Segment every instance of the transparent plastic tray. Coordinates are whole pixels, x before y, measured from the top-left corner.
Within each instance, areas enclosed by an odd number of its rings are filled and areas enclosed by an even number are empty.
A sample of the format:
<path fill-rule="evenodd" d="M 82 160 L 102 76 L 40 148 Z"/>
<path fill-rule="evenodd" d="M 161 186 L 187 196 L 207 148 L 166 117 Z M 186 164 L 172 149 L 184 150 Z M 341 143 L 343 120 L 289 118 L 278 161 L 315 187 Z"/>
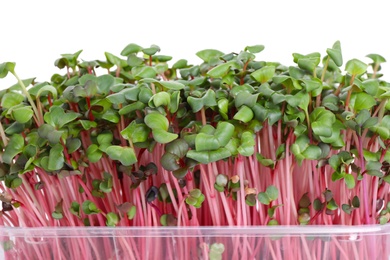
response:
<path fill-rule="evenodd" d="M 0 259 L 81 259 L 85 260 L 92 259 L 207 259 L 341 259 L 390 259 L 390 225 L 371 226 L 286 226 L 264 227 L 191 227 L 169 228 L 161 227 L 127 228 L 122 227 L 112 228 L 103 227 L 73 228 L 10 228 L 0 227 Z"/>

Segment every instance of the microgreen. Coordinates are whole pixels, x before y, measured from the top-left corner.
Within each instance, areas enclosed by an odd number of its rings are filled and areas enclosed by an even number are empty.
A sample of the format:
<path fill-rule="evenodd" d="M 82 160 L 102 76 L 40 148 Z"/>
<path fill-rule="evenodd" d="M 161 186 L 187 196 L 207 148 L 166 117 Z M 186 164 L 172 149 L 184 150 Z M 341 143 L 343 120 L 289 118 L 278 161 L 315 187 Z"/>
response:
<path fill-rule="evenodd" d="M 378 54 L 368 54 L 369 65 L 357 58 L 344 62 L 340 42 L 336 41 L 331 47 L 321 52 L 292 55 L 293 66 L 259 60 L 264 45 L 247 46 L 240 52 L 224 53 L 213 48 L 196 52 L 201 64 L 191 65 L 184 58 L 171 63 L 174 57 L 160 54 L 161 48 L 156 45 L 145 47 L 132 43 L 126 46 L 119 55 L 109 52 L 104 53 L 105 60 L 81 61 L 82 51 L 63 55 L 54 62 L 61 72 L 54 74 L 49 81 L 36 82 L 35 78 L 19 79 L 15 62 L 0 63 L 0 78 L 15 76 L 16 84 L 0 92 L 0 145 L 1 149 L 0 180 L 1 218 L 16 225 L 68 226 L 103 225 L 110 226 L 245 225 L 382 224 L 390 222 L 390 154 L 388 150 L 390 146 L 390 84 L 382 79 L 381 66 L 387 60 Z M 209 258 L 219 259 L 225 250 L 222 244 L 210 245 Z M 383 202 L 379 209 L 378 201 Z"/>

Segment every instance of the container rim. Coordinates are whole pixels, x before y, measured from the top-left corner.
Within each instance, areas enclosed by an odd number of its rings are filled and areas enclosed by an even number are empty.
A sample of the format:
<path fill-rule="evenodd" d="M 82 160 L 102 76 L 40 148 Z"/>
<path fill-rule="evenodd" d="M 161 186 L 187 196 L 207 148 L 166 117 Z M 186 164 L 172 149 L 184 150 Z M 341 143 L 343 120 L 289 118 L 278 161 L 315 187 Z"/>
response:
<path fill-rule="evenodd" d="M 213 226 L 191 227 L 27 227 L 0 227 L 0 234 L 17 237 L 33 236 L 54 237 L 151 237 L 197 237 L 201 236 L 208 237 L 228 237 L 237 236 L 260 237 L 268 237 L 277 235 L 282 236 L 318 236 L 322 237 L 339 236 L 351 236 L 390 235 L 390 224 L 385 225 L 366 225 L 352 226 L 336 225 L 328 226 L 322 225 L 300 226 Z"/>

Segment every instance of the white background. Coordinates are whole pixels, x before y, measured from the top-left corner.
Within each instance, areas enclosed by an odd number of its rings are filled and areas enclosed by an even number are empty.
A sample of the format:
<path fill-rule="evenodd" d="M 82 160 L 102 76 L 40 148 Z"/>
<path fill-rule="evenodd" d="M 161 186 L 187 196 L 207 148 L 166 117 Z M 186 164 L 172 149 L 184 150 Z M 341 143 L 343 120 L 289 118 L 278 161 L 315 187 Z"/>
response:
<path fill-rule="evenodd" d="M 38 81 L 50 80 L 52 73 L 66 73 L 54 67 L 54 61 L 64 53 L 73 53 L 82 49 L 81 60 L 104 59 L 105 50 L 118 56 L 127 43 L 136 43 L 144 47 L 156 44 L 162 48 L 160 54 L 173 56 L 172 62 L 185 57 L 192 65 L 201 61 L 194 54 L 201 49 L 211 48 L 226 52 L 238 52 L 244 49 L 246 45 L 262 44 L 267 48 L 257 56 L 257 60 L 276 61 L 292 66 L 292 52 L 306 54 L 317 51 L 324 55 L 336 40 L 340 40 L 345 64 L 350 58 L 357 58 L 365 62 L 370 62 L 365 56 L 370 53 L 378 53 L 390 61 L 390 10 L 388 1 L 337 0 L 317 1 L 313 0 L 295 1 L 280 0 L 274 1 L 216 1 L 208 0 L 186 1 L 158 1 L 72 0 L 51 1 L 35 0 L 7 0 L 0 3 L 0 62 L 13 61 L 17 63 L 16 71 L 22 79 L 36 77 Z M 0 90 L 16 82 L 10 74 L 4 79 L 0 79 Z M 385 64 L 382 71 L 387 81 L 390 77 L 389 65 Z"/>

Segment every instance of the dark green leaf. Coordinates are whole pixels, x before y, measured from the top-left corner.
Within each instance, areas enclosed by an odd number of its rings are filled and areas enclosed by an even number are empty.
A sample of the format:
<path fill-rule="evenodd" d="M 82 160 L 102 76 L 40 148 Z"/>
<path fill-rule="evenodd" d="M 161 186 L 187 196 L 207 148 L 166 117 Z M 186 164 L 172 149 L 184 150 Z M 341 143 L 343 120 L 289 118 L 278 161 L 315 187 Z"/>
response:
<path fill-rule="evenodd" d="M 156 45 L 152 45 L 148 48 L 144 48 L 143 47 L 142 52 L 145 54 L 150 56 L 155 54 L 160 51 L 160 47 Z"/>
<path fill-rule="evenodd" d="M 340 41 L 336 41 L 333 45 L 331 49 L 329 48 L 327 49 L 327 53 L 329 56 L 338 67 L 342 66 L 343 62 L 343 60 L 341 50 L 341 46 Z"/>
<path fill-rule="evenodd" d="M 65 159 L 64 161 L 64 156 L 63 152 L 64 150 L 62 145 L 60 144 L 56 144 L 50 149 L 48 165 L 48 169 L 51 171 L 53 171 L 60 170 L 64 165 Z"/>
<path fill-rule="evenodd" d="M 23 151 L 24 145 L 24 140 L 22 135 L 21 135 L 16 134 L 12 136 L 8 144 L 5 148 L 5 150 L 3 154 L 2 155 L 2 159 L 4 163 L 11 164 L 15 156 Z"/>

